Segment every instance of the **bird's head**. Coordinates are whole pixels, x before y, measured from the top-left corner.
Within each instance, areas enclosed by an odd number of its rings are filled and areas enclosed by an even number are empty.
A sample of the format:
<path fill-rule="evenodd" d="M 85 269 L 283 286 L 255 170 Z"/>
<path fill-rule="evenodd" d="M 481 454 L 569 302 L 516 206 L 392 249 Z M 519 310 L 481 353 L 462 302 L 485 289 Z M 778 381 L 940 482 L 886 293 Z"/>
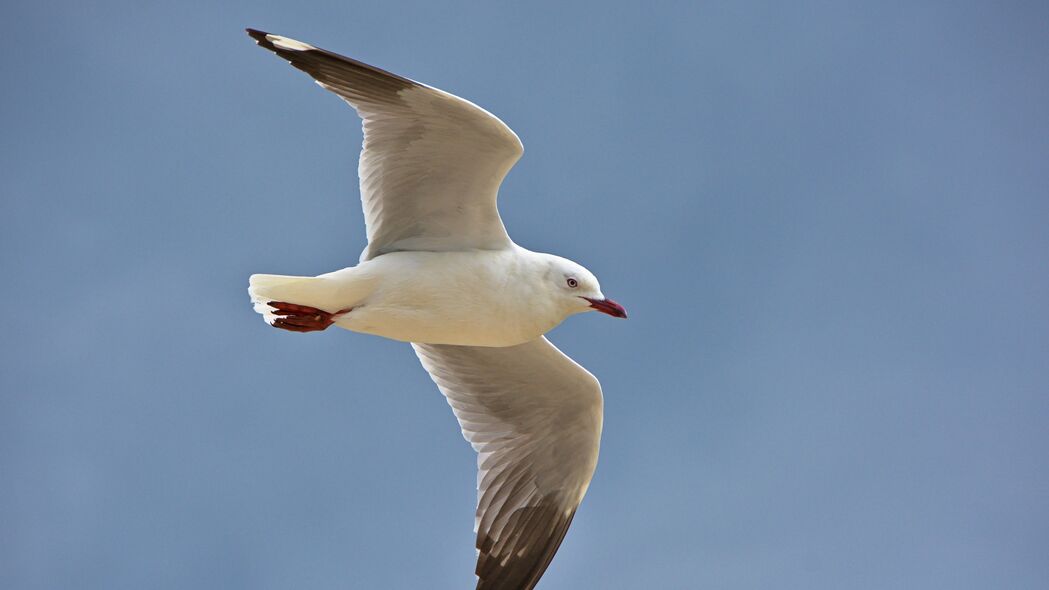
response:
<path fill-rule="evenodd" d="M 553 293 L 560 306 L 570 314 L 596 310 L 614 317 L 627 318 L 627 312 L 621 305 L 603 295 L 598 280 L 589 270 L 574 262 L 557 256 L 548 255 L 549 268 L 545 279 L 551 283 L 547 286 Z"/>

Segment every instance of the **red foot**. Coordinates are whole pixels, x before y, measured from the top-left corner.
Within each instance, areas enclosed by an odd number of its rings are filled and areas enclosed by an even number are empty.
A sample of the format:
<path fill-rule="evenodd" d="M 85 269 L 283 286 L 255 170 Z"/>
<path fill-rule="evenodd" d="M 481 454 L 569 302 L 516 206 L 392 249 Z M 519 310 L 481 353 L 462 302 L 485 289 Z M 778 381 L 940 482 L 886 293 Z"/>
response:
<path fill-rule="evenodd" d="M 274 314 L 281 317 L 274 321 L 273 326 L 279 328 L 296 332 L 308 332 L 325 330 L 346 313 L 350 312 L 352 308 L 343 309 L 337 312 L 331 313 L 312 307 L 284 302 L 271 301 L 266 304 L 275 309 Z"/>

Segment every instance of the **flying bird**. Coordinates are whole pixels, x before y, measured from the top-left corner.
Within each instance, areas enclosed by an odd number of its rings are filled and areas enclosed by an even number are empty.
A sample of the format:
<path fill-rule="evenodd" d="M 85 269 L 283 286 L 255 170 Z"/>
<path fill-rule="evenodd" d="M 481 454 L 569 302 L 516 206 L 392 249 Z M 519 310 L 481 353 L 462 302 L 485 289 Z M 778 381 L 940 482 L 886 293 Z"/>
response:
<path fill-rule="evenodd" d="M 573 314 L 594 310 L 623 319 L 627 314 L 622 306 L 603 295 L 596 277 L 581 265 L 558 256 L 530 251 L 511 241 L 498 214 L 497 193 L 502 180 L 524 151 L 518 136 L 495 116 L 472 103 L 438 89 L 283 36 L 247 29 L 257 44 L 283 58 L 351 105 L 363 120 L 364 141 L 358 169 L 368 242 L 357 265 L 314 277 L 258 274 L 250 276 L 249 291 L 254 307 L 271 326 L 294 332 L 320 331 L 332 326 L 411 343 L 420 361 L 451 406 L 464 435 L 478 454 L 478 500 L 475 518 L 478 590 L 531 589 L 538 583 L 562 541 L 589 484 L 597 462 L 602 423 L 603 397 L 598 379 L 547 341 L 544 334 Z"/>

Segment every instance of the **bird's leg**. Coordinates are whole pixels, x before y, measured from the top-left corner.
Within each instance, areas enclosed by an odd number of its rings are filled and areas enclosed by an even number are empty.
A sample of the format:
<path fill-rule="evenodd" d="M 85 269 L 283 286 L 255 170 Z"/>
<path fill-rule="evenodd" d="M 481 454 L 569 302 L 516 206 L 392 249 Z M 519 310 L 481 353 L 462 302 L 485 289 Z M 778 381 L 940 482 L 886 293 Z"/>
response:
<path fill-rule="evenodd" d="M 308 332 L 325 330 L 346 313 L 350 312 L 354 308 L 349 308 L 330 313 L 320 309 L 308 306 L 284 302 L 271 301 L 267 304 L 276 310 L 273 315 L 281 316 L 272 323 L 274 327 L 296 332 Z"/>

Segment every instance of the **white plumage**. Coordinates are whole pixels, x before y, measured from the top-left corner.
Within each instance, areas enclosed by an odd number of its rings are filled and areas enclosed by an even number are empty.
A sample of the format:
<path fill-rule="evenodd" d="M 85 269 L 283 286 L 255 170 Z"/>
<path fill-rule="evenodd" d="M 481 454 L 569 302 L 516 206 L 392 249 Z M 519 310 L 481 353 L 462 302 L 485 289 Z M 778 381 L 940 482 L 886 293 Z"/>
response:
<path fill-rule="evenodd" d="M 252 37 L 349 103 L 362 117 L 365 137 L 359 167 L 361 194 L 369 242 L 357 265 L 316 277 L 253 274 L 248 288 L 255 308 L 270 325 L 298 332 L 321 330 L 331 325 L 413 343 L 417 355 L 451 406 L 466 438 L 478 453 L 477 561 L 478 589 L 531 589 L 548 567 L 586 491 L 597 461 L 602 419 L 602 393 L 597 380 L 542 336 L 572 314 L 595 309 L 620 318 L 626 315 L 622 307 L 602 295 L 597 279 L 582 266 L 560 257 L 529 251 L 512 243 L 499 216 L 496 201 L 500 182 L 524 151 L 517 136 L 496 117 L 472 103 L 442 91 L 292 39 L 248 29 Z"/>

